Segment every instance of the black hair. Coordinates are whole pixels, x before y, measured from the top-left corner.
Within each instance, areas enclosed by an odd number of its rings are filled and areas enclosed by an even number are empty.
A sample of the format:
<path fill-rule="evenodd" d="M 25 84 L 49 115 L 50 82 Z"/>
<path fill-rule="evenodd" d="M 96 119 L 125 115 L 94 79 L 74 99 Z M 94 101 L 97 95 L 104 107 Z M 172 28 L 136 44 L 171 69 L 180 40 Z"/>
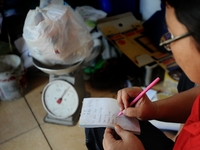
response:
<path fill-rule="evenodd" d="M 195 39 L 197 48 L 200 50 L 200 0 L 160 0 L 164 3 L 167 3 L 172 7 L 175 9 L 175 14 L 179 22 L 180 22 L 185 25 L 185 26 L 189 32 L 193 37 Z"/>

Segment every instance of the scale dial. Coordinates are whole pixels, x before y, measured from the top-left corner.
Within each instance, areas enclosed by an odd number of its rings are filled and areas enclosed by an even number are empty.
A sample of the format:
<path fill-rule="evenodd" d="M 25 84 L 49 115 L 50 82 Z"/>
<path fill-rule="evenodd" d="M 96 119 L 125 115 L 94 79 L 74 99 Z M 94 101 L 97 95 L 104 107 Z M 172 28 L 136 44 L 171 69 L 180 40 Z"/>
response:
<path fill-rule="evenodd" d="M 55 80 L 46 85 L 42 93 L 42 100 L 43 106 L 47 112 L 48 113 L 53 117 L 63 119 L 71 116 L 75 113 L 77 109 L 79 104 L 79 100 L 78 95 L 76 91 L 72 85 L 65 81 L 61 80 Z"/>

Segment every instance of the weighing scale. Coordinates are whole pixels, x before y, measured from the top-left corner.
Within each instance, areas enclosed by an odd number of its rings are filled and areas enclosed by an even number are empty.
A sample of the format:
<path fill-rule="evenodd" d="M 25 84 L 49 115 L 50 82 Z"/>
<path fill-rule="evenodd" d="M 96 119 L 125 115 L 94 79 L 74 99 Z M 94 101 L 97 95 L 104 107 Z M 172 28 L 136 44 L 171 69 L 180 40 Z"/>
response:
<path fill-rule="evenodd" d="M 43 90 L 42 95 L 42 102 L 43 106 L 47 113 L 45 117 L 44 116 L 44 121 L 48 123 L 52 123 L 57 124 L 70 126 L 74 125 L 78 122 L 81 110 L 83 98 L 86 97 L 86 94 L 84 81 L 81 66 L 82 62 L 79 62 L 72 65 L 67 65 L 63 66 L 59 65 L 51 67 L 47 66 L 46 66 L 35 59 L 33 57 L 33 63 L 35 67 L 48 74 L 49 74 L 49 82 L 45 87 Z"/>

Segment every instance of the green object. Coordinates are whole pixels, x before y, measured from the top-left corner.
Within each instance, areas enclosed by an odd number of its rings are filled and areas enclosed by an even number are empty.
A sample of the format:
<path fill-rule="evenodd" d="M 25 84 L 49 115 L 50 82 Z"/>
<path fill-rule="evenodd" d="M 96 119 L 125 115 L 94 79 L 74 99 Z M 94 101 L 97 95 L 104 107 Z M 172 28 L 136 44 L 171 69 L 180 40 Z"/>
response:
<path fill-rule="evenodd" d="M 96 26 L 96 22 L 91 20 L 86 20 L 86 25 L 93 28 L 94 27 Z"/>
<path fill-rule="evenodd" d="M 92 74 L 96 72 L 97 70 L 101 69 L 105 62 L 103 59 L 101 59 L 98 61 L 97 62 L 94 66 L 85 68 L 84 71 L 86 74 Z"/>

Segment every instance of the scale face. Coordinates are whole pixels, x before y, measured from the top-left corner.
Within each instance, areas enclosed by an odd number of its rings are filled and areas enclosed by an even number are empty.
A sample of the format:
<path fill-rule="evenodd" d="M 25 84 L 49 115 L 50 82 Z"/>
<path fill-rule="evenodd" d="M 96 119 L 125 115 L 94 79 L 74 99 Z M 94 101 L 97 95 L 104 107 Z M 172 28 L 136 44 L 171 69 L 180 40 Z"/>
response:
<path fill-rule="evenodd" d="M 45 87 L 42 94 L 42 102 L 45 109 L 48 113 L 49 114 L 53 117 L 62 119 L 67 118 L 73 115 L 76 111 L 79 105 L 79 98 L 77 93 L 73 86 L 67 82 L 62 80 L 56 80 L 52 81 L 48 84 Z"/>

